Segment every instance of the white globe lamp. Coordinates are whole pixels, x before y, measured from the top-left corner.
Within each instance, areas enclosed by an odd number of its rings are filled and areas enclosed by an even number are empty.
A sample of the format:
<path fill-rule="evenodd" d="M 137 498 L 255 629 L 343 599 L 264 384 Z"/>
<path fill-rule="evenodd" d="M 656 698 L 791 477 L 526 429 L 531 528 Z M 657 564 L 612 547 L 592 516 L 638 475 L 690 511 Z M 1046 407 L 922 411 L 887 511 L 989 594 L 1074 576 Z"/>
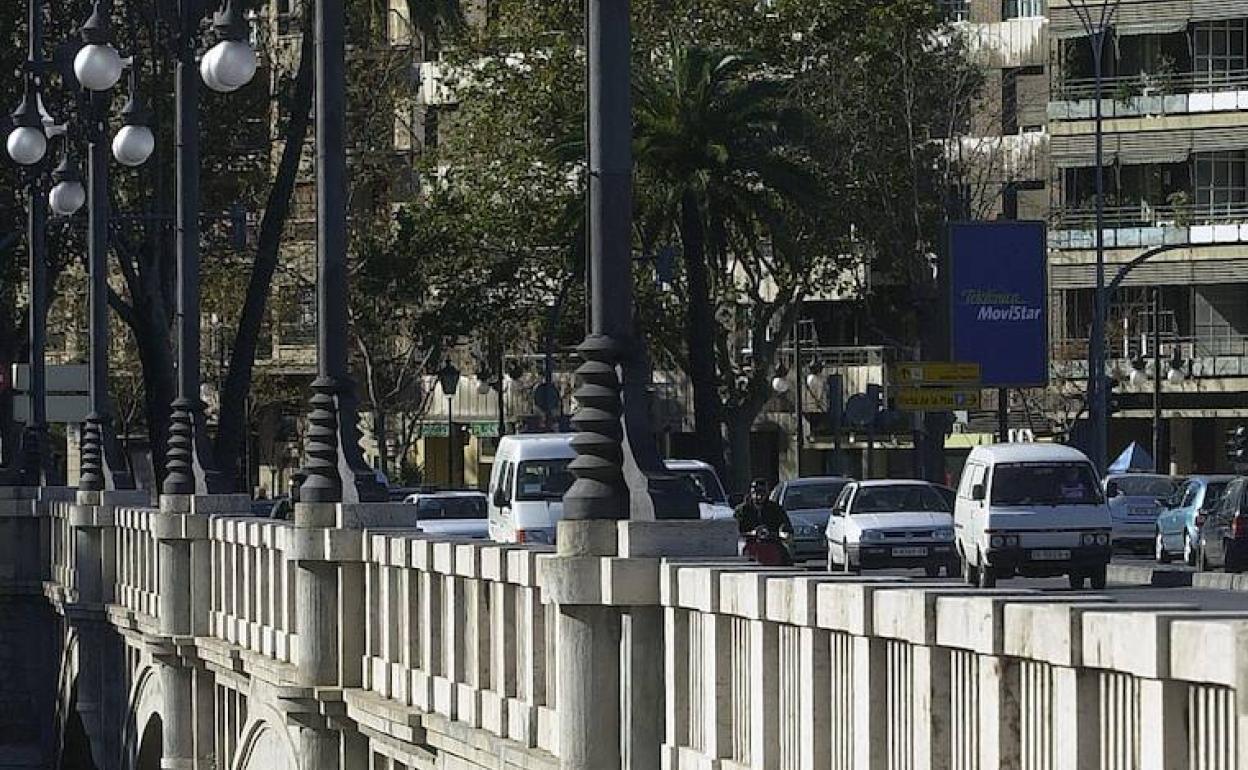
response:
<path fill-rule="evenodd" d="M 8 154 L 12 160 L 21 165 L 28 166 L 37 164 L 44 158 L 47 148 L 47 139 L 42 129 L 29 126 L 20 126 L 9 133 L 6 143 L 6 147 Z"/>
<path fill-rule="evenodd" d="M 94 43 L 83 46 L 74 58 L 74 73 L 80 84 L 88 90 L 95 92 L 109 91 L 120 81 L 123 70 L 123 62 L 117 50 L 107 43 Z"/>
<path fill-rule="evenodd" d="M 86 202 L 86 193 L 84 185 L 78 180 L 64 180 L 55 184 L 49 193 L 49 206 L 55 214 L 66 217 L 71 216 L 78 212 Z"/>
<path fill-rule="evenodd" d="M 258 58 L 256 53 L 248 43 L 240 40 L 224 40 L 215 46 L 205 55 L 201 68 L 201 73 L 204 77 L 205 84 L 214 90 L 222 92 L 232 92 L 248 84 L 254 76 L 258 67 Z"/>
<path fill-rule="evenodd" d="M 115 136 L 112 143 L 113 155 L 118 162 L 129 167 L 137 167 L 143 165 L 150 157 L 155 147 L 155 139 L 151 129 L 143 125 L 126 125 Z"/>

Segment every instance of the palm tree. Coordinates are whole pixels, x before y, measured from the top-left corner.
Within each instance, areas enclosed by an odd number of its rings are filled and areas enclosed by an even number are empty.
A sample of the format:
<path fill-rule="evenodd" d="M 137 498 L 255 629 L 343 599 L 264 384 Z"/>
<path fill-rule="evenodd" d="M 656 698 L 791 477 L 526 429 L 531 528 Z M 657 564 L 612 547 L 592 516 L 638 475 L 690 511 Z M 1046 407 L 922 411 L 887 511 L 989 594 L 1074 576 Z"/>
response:
<path fill-rule="evenodd" d="M 749 55 L 677 43 L 637 76 L 635 83 L 635 151 L 639 175 L 653 181 L 660 194 L 643 202 L 651 207 L 640 214 L 672 222 L 679 236 L 688 295 L 684 321 L 687 373 L 693 385 L 695 433 L 701 458 L 715 466 L 725 478 L 724 411 L 721 387 L 727 374 L 717 364 L 715 341 L 721 333 L 715 318 L 718 290 L 730 287 L 730 234 L 774 231 L 781 207 L 815 199 L 819 194 L 814 177 L 801 166 L 798 141 L 805 127 L 805 116 L 786 99 L 787 84 L 773 78 Z M 749 472 L 749 458 L 733 457 L 738 477 Z"/>

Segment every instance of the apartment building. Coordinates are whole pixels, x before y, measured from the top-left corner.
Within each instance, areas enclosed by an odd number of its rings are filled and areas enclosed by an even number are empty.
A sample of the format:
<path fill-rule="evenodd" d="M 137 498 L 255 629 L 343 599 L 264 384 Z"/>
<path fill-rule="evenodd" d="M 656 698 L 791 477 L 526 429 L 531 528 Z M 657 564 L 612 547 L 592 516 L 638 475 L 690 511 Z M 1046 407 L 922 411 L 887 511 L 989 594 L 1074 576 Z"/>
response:
<path fill-rule="evenodd" d="M 1130 374 L 1138 369 L 1152 377 L 1152 290 L 1159 287 L 1162 391 L 1163 454 L 1180 472 L 1222 470 L 1224 430 L 1248 414 L 1248 7 L 1212 0 L 1178 4 L 1156 0 L 1123 0 L 1116 5 L 1103 63 L 1104 173 L 1106 196 L 1104 245 L 1109 277 L 1122 265 L 1154 247 L 1171 246 L 1130 273 L 1112 302 L 1109 318 L 1110 367 L 1118 380 L 1118 412 L 1111 420 L 1110 453 L 1136 439 L 1147 445 L 1152 423 L 1153 385 L 1138 374 L 1132 386 Z M 1086 380 L 1086 360 L 1095 282 L 1095 112 L 1092 50 L 1075 0 L 1052 0 L 1048 12 L 1049 51 L 1052 68 L 1048 121 L 1052 197 L 1050 273 L 1055 382 Z M 1088 3 L 1095 20 L 1101 4 Z"/>

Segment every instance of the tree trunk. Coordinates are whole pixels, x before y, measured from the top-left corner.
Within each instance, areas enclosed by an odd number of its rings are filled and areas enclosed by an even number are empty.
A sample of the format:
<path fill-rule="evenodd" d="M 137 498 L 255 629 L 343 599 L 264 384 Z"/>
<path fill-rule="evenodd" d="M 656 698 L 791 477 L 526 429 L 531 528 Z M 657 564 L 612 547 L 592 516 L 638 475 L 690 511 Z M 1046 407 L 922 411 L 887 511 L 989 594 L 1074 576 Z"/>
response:
<path fill-rule="evenodd" d="M 255 357 L 273 278 L 278 262 L 283 231 L 289 212 L 299 170 L 300 160 L 308 134 L 314 87 L 313 73 L 314 45 L 311 23 L 312 13 L 305 13 L 300 59 L 285 137 L 285 144 L 261 222 L 255 262 L 252 270 L 223 388 L 218 433 L 214 447 L 215 459 L 221 472 L 238 476 L 239 458 L 250 428 L 246 423 L 246 401 L 251 385 Z"/>
<path fill-rule="evenodd" d="M 748 414 L 736 409 L 727 419 L 727 429 L 729 449 L 729 476 L 725 478 L 731 492 L 737 494 L 746 494 L 752 478 L 752 428 L 757 415 L 754 411 Z"/>
<path fill-rule="evenodd" d="M 685 333 L 688 352 L 688 375 L 692 383 L 695 432 L 698 458 L 714 466 L 721 477 L 725 478 L 724 442 L 722 432 L 722 410 L 719 392 L 719 379 L 715 359 L 714 339 L 716 333 L 713 302 L 710 293 L 704 228 L 697 200 L 692 192 L 686 191 L 681 200 L 681 229 L 682 253 L 688 284 L 688 306 L 685 316 Z"/>
<path fill-rule="evenodd" d="M 379 468 L 388 480 L 392 478 L 391 473 L 389 451 L 387 446 L 388 438 L 388 416 L 385 410 L 375 406 L 373 412 L 373 432 L 378 448 Z"/>

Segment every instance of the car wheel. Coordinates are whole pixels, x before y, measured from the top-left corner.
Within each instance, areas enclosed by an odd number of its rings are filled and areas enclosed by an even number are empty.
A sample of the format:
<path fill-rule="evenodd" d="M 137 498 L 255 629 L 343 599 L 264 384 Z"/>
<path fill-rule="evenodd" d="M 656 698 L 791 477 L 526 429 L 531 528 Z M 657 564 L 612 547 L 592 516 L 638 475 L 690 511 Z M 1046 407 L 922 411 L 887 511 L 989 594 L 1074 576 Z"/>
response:
<path fill-rule="evenodd" d="M 1167 564 L 1171 562 L 1171 557 L 1167 552 L 1165 548 L 1164 541 L 1161 531 L 1157 530 L 1155 536 L 1154 550 L 1155 562 L 1162 564 Z"/>
<path fill-rule="evenodd" d="M 830 572 L 834 572 L 837 565 L 836 564 L 833 555 L 831 547 L 829 547 L 826 557 L 826 571 Z"/>
<path fill-rule="evenodd" d="M 1090 582 L 1092 590 L 1104 590 L 1107 584 L 1107 565 L 1103 564 L 1098 567 L 1094 568 L 1090 574 Z"/>
<path fill-rule="evenodd" d="M 1233 559 L 1231 555 L 1230 542 L 1224 542 L 1224 563 L 1223 570 L 1227 573 L 1238 573 L 1242 571 L 1243 567 L 1237 559 Z"/>
<path fill-rule="evenodd" d="M 842 542 L 842 545 L 844 562 L 842 566 L 844 574 L 855 574 L 859 572 L 861 568 L 853 565 L 847 543 Z"/>
<path fill-rule="evenodd" d="M 995 588 L 997 581 L 997 569 L 984 561 L 981 554 L 980 564 L 978 568 L 978 587 L 984 589 L 990 589 Z"/>
<path fill-rule="evenodd" d="M 1185 529 L 1183 543 L 1183 561 L 1189 566 L 1196 566 L 1197 560 L 1196 549 L 1191 540 L 1190 534 Z"/>
<path fill-rule="evenodd" d="M 966 555 L 964 553 L 961 558 L 962 564 L 962 573 L 964 581 L 967 585 L 974 586 L 978 584 L 978 569 L 970 563 Z"/>
<path fill-rule="evenodd" d="M 955 560 L 947 563 L 944 568 L 946 577 L 953 578 L 960 577 L 962 574 L 961 562 Z"/>
<path fill-rule="evenodd" d="M 1073 590 L 1080 590 L 1084 587 L 1087 576 L 1080 572 L 1072 572 L 1068 574 L 1068 581 L 1069 587 Z"/>

